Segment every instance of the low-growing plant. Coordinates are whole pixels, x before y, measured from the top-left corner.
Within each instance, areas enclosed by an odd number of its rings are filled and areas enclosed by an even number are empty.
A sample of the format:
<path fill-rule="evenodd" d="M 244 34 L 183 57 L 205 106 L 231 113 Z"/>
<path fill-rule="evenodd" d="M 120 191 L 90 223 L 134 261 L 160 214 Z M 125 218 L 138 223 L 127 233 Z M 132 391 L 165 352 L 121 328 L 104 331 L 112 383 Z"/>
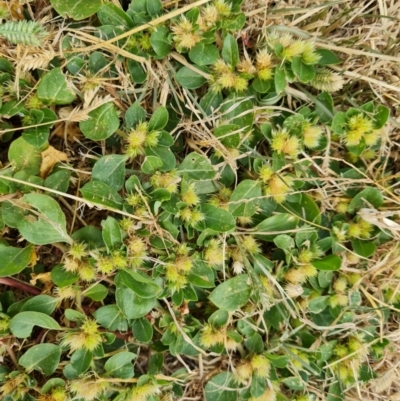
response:
<path fill-rule="evenodd" d="M 247 21 L 239 0 L 202 1 L 168 12 L 159 0 L 131 1 L 124 10 L 114 2 L 50 0 L 54 15 L 60 15 L 67 24 L 62 37 L 50 23 L 8 20 L 0 26 L 0 36 L 26 53 L 18 62 L 6 56 L 0 59 L 1 103 L 1 140 L 7 152 L 0 175 L 1 210 L 0 283 L 11 288 L 0 294 L 0 326 L 1 344 L 0 391 L 3 400 L 44 401 L 89 400 L 140 401 L 173 400 L 203 394 L 205 401 L 342 400 L 348 390 L 377 377 L 370 364 L 381 359 L 390 342 L 378 333 L 389 317 L 389 307 L 399 305 L 397 282 L 386 281 L 381 301 L 371 294 L 363 279 L 369 259 L 393 239 L 395 222 L 386 215 L 386 225 L 376 223 L 385 200 L 396 199 L 389 173 L 376 180 L 367 167 L 371 161 L 382 167 L 385 162 L 379 152 L 390 110 L 374 100 L 361 105 L 339 105 L 331 95 L 346 84 L 337 68 L 341 58 L 312 40 L 301 38 L 283 29 L 258 32 L 251 45 L 240 34 Z M 398 247 L 392 247 L 388 264 L 398 259 Z"/>

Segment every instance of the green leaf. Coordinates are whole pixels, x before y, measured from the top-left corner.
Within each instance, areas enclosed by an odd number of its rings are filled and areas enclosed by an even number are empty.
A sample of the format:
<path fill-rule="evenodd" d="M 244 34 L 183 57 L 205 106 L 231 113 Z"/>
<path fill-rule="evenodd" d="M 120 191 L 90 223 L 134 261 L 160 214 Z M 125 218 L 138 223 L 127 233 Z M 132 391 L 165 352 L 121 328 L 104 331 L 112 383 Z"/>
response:
<path fill-rule="evenodd" d="M 68 272 L 64 269 L 62 264 L 57 264 L 59 265 L 54 266 L 52 270 L 51 271 L 51 278 L 55 285 L 59 287 L 64 287 L 75 283 L 79 279 L 79 275 L 74 273 Z"/>
<path fill-rule="evenodd" d="M 374 127 L 375 129 L 379 129 L 383 127 L 386 123 L 390 115 L 390 111 L 386 106 L 380 105 L 379 105 L 375 114 L 374 115 Z"/>
<path fill-rule="evenodd" d="M 34 326 L 38 326 L 44 328 L 52 330 L 59 330 L 60 328 L 59 324 L 52 318 L 43 313 L 30 311 L 28 312 L 23 312 L 19 313 L 10 320 L 10 330 L 12 334 L 19 338 L 25 338 L 29 337 L 32 331 Z"/>
<path fill-rule="evenodd" d="M 266 241 L 273 241 L 276 236 L 280 234 L 289 232 L 297 228 L 299 220 L 298 218 L 290 214 L 284 213 L 280 213 L 264 220 L 255 227 L 255 231 L 257 232 L 256 237 Z"/>
<path fill-rule="evenodd" d="M 105 139 L 109 137 L 118 129 L 119 125 L 119 119 L 113 103 L 110 102 L 103 105 L 90 112 L 89 114 L 90 119 L 79 123 L 79 127 L 86 138 L 91 139 L 97 141 Z"/>
<path fill-rule="evenodd" d="M 147 12 L 150 16 L 154 17 L 158 15 L 162 12 L 163 8 L 162 2 L 159 0 L 147 0 L 146 5 Z"/>
<path fill-rule="evenodd" d="M 231 34 L 227 34 L 223 42 L 222 52 L 221 53 L 222 57 L 225 62 L 233 67 L 234 67 L 238 64 L 239 58 L 239 54 L 238 45 L 236 40 Z"/>
<path fill-rule="evenodd" d="M 262 196 L 261 185 L 259 181 L 248 180 L 244 180 L 238 184 L 233 192 L 230 198 L 229 205 L 229 211 L 236 217 L 241 216 L 245 216 L 250 217 L 256 213 L 259 203 L 259 198 Z"/>
<path fill-rule="evenodd" d="M 375 253 L 376 247 L 376 246 L 373 242 L 360 240 L 361 239 L 352 239 L 351 242 L 353 250 L 359 255 L 363 257 L 367 258 L 371 256 Z"/>
<path fill-rule="evenodd" d="M 333 101 L 332 96 L 327 92 L 322 92 L 316 97 L 315 102 L 315 111 L 318 116 L 320 121 L 325 124 L 329 124 L 331 123 L 334 116 L 334 112 Z"/>
<path fill-rule="evenodd" d="M 328 303 L 330 296 L 318 296 L 320 297 L 313 298 L 309 300 L 308 305 L 310 312 L 315 313 L 321 313 L 328 305 Z"/>
<path fill-rule="evenodd" d="M 249 283 L 249 276 L 246 274 L 242 274 L 230 279 L 225 281 L 213 290 L 209 297 L 209 298 L 218 308 L 229 311 L 234 311 L 245 305 L 248 301 L 250 296 L 251 291 L 251 287 Z"/>
<path fill-rule="evenodd" d="M 208 381 L 204 389 L 204 393 L 205 401 L 237 401 L 238 397 L 237 391 L 235 389 L 237 386 L 233 375 L 229 372 L 223 372 L 218 374 Z"/>
<path fill-rule="evenodd" d="M 106 67 L 108 63 L 107 59 L 103 53 L 96 51 L 91 54 L 89 58 L 88 67 L 90 74 L 103 74 L 102 70 Z M 121 12 L 123 11 L 119 9 Z"/>
<path fill-rule="evenodd" d="M 61 68 L 54 68 L 43 76 L 40 81 L 37 90 L 37 95 L 40 100 L 44 103 L 50 105 L 66 105 L 71 103 L 75 99 L 75 95 L 73 91 L 69 87 L 68 89 L 67 80 L 63 73 L 61 72 Z"/>
<path fill-rule="evenodd" d="M 18 229 L 23 237 L 28 241 L 34 244 L 39 245 L 51 244 L 55 242 L 64 242 L 71 243 L 72 241 L 71 237 L 67 234 L 66 227 L 66 220 L 65 216 L 57 202 L 49 196 L 43 194 L 31 193 L 23 196 L 22 201 L 26 204 L 31 206 L 36 210 L 32 212 L 18 223 Z"/>
<path fill-rule="evenodd" d="M 73 322 L 80 323 L 84 321 L 86 317 L 85 316 L 84 314 L 78 311 L 71 309 L 65 309 L 64 314 L 65 318 L 70 321 Z"/>
<path fill-rule="evenodd" d="M 218 309 L 208 318 L 208 322 L 214 326 L 215 327 L 221 327 L 226 325 L 229 319 L 229 314 L 226 310 Z"/>
<path fill-rule="evenodd" d="M 288 364 L 290 360 L 289 356 L 281 355 L 267 354 L 266 356 L 270 361 L 273 366 L 280 368 L 285 368 Z"/>
<path fill-rule="evenodd" d="M 142 276 L 138 273 L 132 271 L 124 270 L 120 270 L 118 274 L 124 284 L 130 289 L 134 292 L 140 297 L 145 299 L 157 297 L 162 291 L 161 287 L 154 283 L 150 278 Z"/>
<path fill-rule="evenodd" d="M 334 382 L 336 383 L 331 384 L 328 391 L 327 397 L 327 401 L 343 401 L 344 399 L 344 394 L 341 388 L 341 386 L 339 382 Z"/>
<path fill-rule="evenodd" d="M 225 121 L 230 124 L 235 124 L 242 128 L 244 133 L 250 130 L 253 124 L 254 118 L 254 106 L 251 100 L 242 96 L 232 93 L 225 100 L 221 106 L 221 112 Z"/>
<path fill-rule="evenodd" d="M 25 354 L 19 359 L 19 364 L 25 368 L 28 373 L 33 370 L 38 370 L 42 372 L 46 375 L 52 375 L 57 368 L 60 360 L 61 354 L 61 348 L 54 344 L 41 344 L 35 345 L 29 348 Z"/>
<path fill-rule="evenodd" d="M 306 194 L 302 194 L 300 203 L 295 203 L 285 202 L 283 207 L 287 210 L 288 209 L 298 216 L 304 219 L 308 222 L 319 224 L 321 223 L 321 214 L 320 210 L 318 206 L 315 202 L 310 196 Z"/>
<path fill-rule="evenodd" d="M 31 311 L 43 313 L 47 315 L 51 315 L 54 311 L 58 303 L 58 299 L 45 294 L 41 294 L 33 297 L 28 300 L 24 304 L 20 310 L 20 312 L 27 311 Z"/>
<path fill-rule="evenodd" d="M 97 283 L 92 287 L 85 291 L 83 295 L 93 300 L 94 301 L 99 302 L 101 301 L 106 297 L 108 293 L 108 289 L 103 285 L 99 283 Z"/>
<path fill-rule="evenodd" d="M 46 178 L 44 182 L 44 186 L 48 188 L 57 190 L 58 191 L 66 193 L 69 187 L 71 175 L 71 172 L 67 170 L 61 170 L 60 168 L 60 170 L 53 173 Z"/>
<path fill-rule="evenodd" d="M 130 59 L 126 61 L 130 77 L 132 81 L 132 82 L 141 84 L 145 82 L 147 78 L 147 73 L 139 62 Z M 127 123 L 126 120 L 125 123 Z"/>
<path fill-rule="evenodd" d="M 148 126 L 148 130 L 150 131 L 157 130 L 161 130 L 166 126 L 168 122 L 169 116 L 168 110 L 163 106 L 161 106 L 155 111 L 150 120 Z"/>
<path fill-rule="evenodd" d="M 227 232 L 231 230 L 236 227 L 236 223 L 235 219 L 231 213 L 225 210 L 209 204 L 203 204 L 200 208 L 201 212 L 205 215 L 205 227 L 213 230 L 217 232 Z"/>
<path fill-rule="evenodd" d="M 286 75 L 285 70 L 277 66 L 275 69 L 274 78 L 275 86 L 275 90 L 277 94 L 279 94 L 285 91 L 286 87 Z"/>
<path fill-rule="evenodd" d="M 102 5 L 98 11 L 97 15 L 102 25 L 106 25 L 119 26 L 123 27 L 126 29 L 133 28 L 134 24 L 132 20 L 127 13 L 125 13 L 122 9 L 111 3 L 107 3 Z"/>
<path fill-rule="evenodd" d="M 109 253 L 115 249 L 119 248 L 122 244 L 123 241 L 122 234 L 118 221 L 114 218 L 108 215 L 107 219 L 101 222 L 102 229 L 103 227 L 102 234 L 103 240 L 107 247 Z"/>
<path fill-rule="evenodd" d="M 206 78 L 189 68 L 184 66 L 177 73 L 175 77 L 179 84 L 188 89 L 196 89 L 200 87 L 206 82 Z"/>
<path fill-rule="evenodd" d="M 125 116 L 125 124 L 128 129 L 132 128 L 141 122 L 145 121 L 146 119 L 146 111 L 142 108 L 138 102 L 134 102 L 127 110 Z"/>
<path fill-rule="evenodd" d="M 209 116 L 216 112 L 215 111 L 221 104 L 223 100 L 222 94 L 219 92 L 215 92 L 210 90 L 210 91 L 206 93 L 206 95 L 202 97 L 199 103 L 205 114 Z"/>
<path fill-rule="evenodd" d="M 377 209 L 383 204 L 384 199 L 382 193 L 377 188 L 371 187 L 366 187 L 353 198 L 348 207 L 348 212 L 353 213 L 358 210 L 365 207 L 370 207 L 369 203 L 370 204 Z"/>
<path fill-rule="evenodd" d="M 127 331 L 128 327 L 127 319 L 125 319 L 117 305 L 112 304 L 101 307 L 94 312 L 93 315 L 98 323 L 105 328 L 109 330 Z"/>
<path fill-rule="evenodd" d="M 291 389 L 296 391 L 300 391 L 304 389 L 304 385 L 302 381 L 299 377 L 289 377 L 282 380 L 282 381 L 285 385 Z"/>
<path fill-rule="evenodd" d="M 253 87 L 255 91 L 259 93 L 267 93 L 271 87 L 272 79 L 265 81 L 258 78 L 255 78 L 252 83 L 252 89 Z"/>
<path fill-rule="evenodd" d="M 50 129 L 53 125 L 53 121 L 57 120 L 57 115 L 51 110 L 46 108 L 41 110 L 42 116 L 39 121 L 35 121 L 34 124 L 43 124 L 49 121 L 49 124 L 37 126 L 27 129 L 22 133 L 22 136 L 26 142 L 37 148 L 41 148 L 47 141 L 50 133 Z M 40 110 L 31 110 L 31 114 L 35 111 L 37 112 Z"/>
<path fill-rule="evenodd" d="M 15 171 L 19 171 L 23 170 L 29 175 L 35 175 L 39 174 L 40 168 L 42 161 L 41 151 L 27 142 L 21 137 L 12 141 L 8 153 L 8 159 L 15 170 Z"/>
<path fill-rule="evenodd" d="M 318 273 L 318 283 L 321 288 L 326 288 L 330 286 L 332 282 L 333 274 L 335 274 L 331 271 L 326 271 L 320 270 Z"/>
<path fill-rule="evenodd" d="M 341 62 L 337 55 L 329 50 L 325 49 L 318 49 L 317 48 L 316 53 L 320 55 L 320 59 L 318 62 L 319 65 L 325 65 L 340 64 Z"/>
<path fill-rule="evenodd" d="M 252 376 L 250 391 L 252 397 L 257 398 L 262 396 L 266 390 L 267 382 L 264 377 L 260 377 L 255 372 Z"/>
<path fill-rule="evenodd" d="M 158 169 L 161 171 L 169 171 L 174 169 L 176 165 L 176 161 L 175 156 L 172 152 L 168 147 L 161 146 L 157 146 L 152 148 L 146 146 L 145 153 L 148 156 L 153 156 L 159 158 L 163 163 L 161 167 Z"/>
<path fill-rule="evenodd" d="M 123 187 L 125 180 L 125 163 L 128 157 L 121 155 L 112 154 L 104 156 L 97 160 L 93 167 L 92 174 L 92 179 L 104 182 L 114 190 L 119 191 Z"/>
<path fill-rule="evenodd" d="M 5 244 L 0 244 L 0 258 L 1 262 L 0 267 L 0 277 L 4 277 L 13 275 L 18 273 L 22 271 L 28 265 L 30 261 L 30 257 L 33 250 L 33 246 L 29 246 L 25 248 L 19 248 L 3 245 Z"/>
<path fill-rule="evenodd" d="M 264 342 L 260 334 L 255 332 L 254 332 L 246 338 L 244 344 L 247 350 L 251 353 L 255 353 L 259 354 L 263 352 L 264 350 Z"/>
<path fill-rule="evenodd" d="M 112 207 L 110 208 L 122 209 L 123 201 L 120 195 L 106 184 L 100 181 L 90 181 L 82 187 L 80 191 L 85 199 L 89 201 L 97 203 L 102 205 Z"/>
<path fill-rule="evenodd" d="M 145 317 L 137 319 L 133 322 L 132 328 L 132 332 L 135 338 L 139 341 L 143 343 L 149 343 L 151 340 L 153 336 L 153 328 L 151 324 Z"/>
<path fill-rule="evenodd" d="M 74 369 L 77 373 L 79 375 L 87 371 L 93 359 L 93 354 L 89 351 L 84 348 L 83 348 L 74 352 L 71 357 L 71 364 Z"/>
<path fill-rule="evenodd" d="M 205 180 L 212 179 L 216 176 L 216 171 L 207 158 L 195 152 L 193 152 L 186 156 L 183 162 L 178 167 L 177 171 L 187 175 L 188 178 L 195 180 Z"/>
<path fill-rule="evenodd" d="M 298 78 L 301 82 L 305 82 L 305 83 L 310 81 L 314 78 L 316 74 L 314 66 L 312 65 L 305 64 L 300 56 L 296 56 L 295 58 L 294 56 L 292 63 L 291 62 L 292 69 L 294 73 Z"/>
<path fill-rule="evenodd" d="M 294 247 L 294 242 L 293 238 L 285 234 L 280 234 L 275 237 L 273 242 L 274 242 L 277 247 L 285 251 L 288 251 Z"/>
<path fill-rule="evenodd" d="M 150 38 L 150 42 L 155 52 L 159 58 L 163 58 L 167 56 L 171 51 L 171 46 L 170 42 L 168 38 L 170 32 L 166 27 L 162 26 L 153 28 L 155 29 Z"/>
<path fill-rule="evenodd" d="M 161 131 L 160 135 L 158 139 L 158 145 L 160 146 L 169 147 L 173 146 L 175 141 L 171 134 L 166 131 Z"/>
<path fill-rule="evenodd" d="M 328 255 L 328 256 L 312 262 L 312 265 L 319 270 L 330 271 L 336 271 L 340 269 L 342 262 L 341 258 L 339 256 L 335 255 Z"/>
<path fill-rule="evenodd" d="M 65 382 L 63 379 L 57 378 L 51 378 L 53 379 L 49 379 L 43 386 L 41 390 L 41 394 L 45 394 L 49 392 L 52 388 L 57 387 L 65 387 Z"/>
<path fill-rule="evenodd" d="M 238 125 L 234 124 L 224 124 L 214 129 L 213 134 L 218 138 L 219 138 L 222 144 L 230 148 L 235 148 L 239 146 L 240 142 L 240 128 Z"/>
<path fill-rule="evenodd" d="M 105 246 L 104 242 L 103 242 L 101 230 L 95 227 L 89 225 L 74 232 L 72 235 L 73 240 L 79 242 L 84 242 L 88 246 L 88 250 L 96 250 Z"/>
<path fill-rule="evenodd" d="M 54 8 L 62 17 L 67 18 L 68 16 L 76 20 L 81 20 L 87 18 L 92 15 L 96 13 L 100 8 L 102 4 L 102 0 L 51 0 L 51 3 Z"/>
<path fill-rule="evenodd" d="M 107 375 L 122 379 L 131 379 L 134 375 L 134 370 L 132 360 L 138 356 L 131 352 L 122 351 L 114 355 L 108 359 L 104 366 Z"/>
<path fill-rule="evenodd" d="M 146 174 L 153 174 L 159 169 L 163 166 L 163 161 L 159 158 L 155 156 L 147 156 L 141 166 L 141 170 Z"/>
<path fill-rule="evenodd" d="M 210 288 L 215 287 L 214 283 L 211 282 L 205 279 L 194 274 L 189 274 L 188 277 L 188 281 L 196 287 L 206 288 Z"/>
<path fill-rule="evenodd" d="M 219 53 L 218 49 L 215 45 L 211 44 L 207 44 L 207 43 L 203 41 L 198 43 L 190 50 L 189 55 L 190 60 L 199 66 L 203 66 L 212 64 L 217 61 L 219 57 Z"/>
<path fill-rule="evenodd" d="M 331 127 L 334 132 L 340 135 L 343 135 L 345 131 L 344 129 L 346 125 L 347 121 L 347 118 L 346 113 L 342 112 L 337 112 L 339 113 L 336 113 L 332 121 L 332 125 Z"/>
<path fill-rule="evenodd" d="M 129 288 L 119 283 L 116 290 L 116 300 L 118 307 L 127 319 L 136 319 L 144 316 L 152 310 L 156 304 L 157 301 L 156 298 L 143 298 L 139 297 L 136 293 Z"/>

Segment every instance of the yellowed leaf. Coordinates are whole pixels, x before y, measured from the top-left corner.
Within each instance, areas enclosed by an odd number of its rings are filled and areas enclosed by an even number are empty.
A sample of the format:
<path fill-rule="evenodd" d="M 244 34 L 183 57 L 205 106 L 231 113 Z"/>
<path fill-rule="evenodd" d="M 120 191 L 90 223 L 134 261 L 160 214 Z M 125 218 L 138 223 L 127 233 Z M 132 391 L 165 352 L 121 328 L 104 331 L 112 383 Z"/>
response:
<path fill-rule="evenodd" d="M 32 280 L 31 278 L 30 282 L 32 285 L 36 285 L 37 281 L 41 282 L 44 286 L 42 290 L 42 293 L 48 293 L 54 285 L 51 278 L 51 272 L 46 272 L 48 273 L 41 273 L 37 274 L 31 273 Z"/>
<path fill-rule="evenodd" d="M 52 282 L 51 276 L 51 272 L 47 272 L 45 273 L 41 273 L 37 274 L 33 273 L 31 274 L 32 280 L 31 278 L 30 282 L 32 285 L 36 285 L 37 281 L 39 281 L 44 284 L 47 284 Z"/>
<path fill-rule="evenodd" d="M 30 266 L 34 267 L 36 265 L 38 258 L 38 256 L 34 248 L 33 248 L 31 253 L 30 256 L 30 263 L 29 261 Z"/>
<path fill-rule="evenodd" d="M 43 178 L 47 177 L 47 176 L 52 170 L 54 166 L 54 165 L 62 161 L 68 161 L 68 159 L 67 155 L 63 152 L 59 151 L 50 145 L 41 155 L 42 155 L 42 163 L 40 169 L 40 176 Z"/>
<path fill-rule="evenodd" d="M 56 123 L 52 132 L 52 134 L 69 142 L 73 142 L 76 140 L 74 139 L 79 139 L 83 138 L 83 136 L 80 130 L 79 125 L 78 123 L 61 121 Z M 66 112 L 70 113 L 73 109 L 65 111 L 65 114 Z"/>
<path fill-rule="evenodd" d="M 19 0 L 9 0 L 7 1 L 0 1 L 0 8 L 6 9 L 10 14 L 13 19 L 21 20 L 24 19 L 23 12 L 23 8 Z"/>

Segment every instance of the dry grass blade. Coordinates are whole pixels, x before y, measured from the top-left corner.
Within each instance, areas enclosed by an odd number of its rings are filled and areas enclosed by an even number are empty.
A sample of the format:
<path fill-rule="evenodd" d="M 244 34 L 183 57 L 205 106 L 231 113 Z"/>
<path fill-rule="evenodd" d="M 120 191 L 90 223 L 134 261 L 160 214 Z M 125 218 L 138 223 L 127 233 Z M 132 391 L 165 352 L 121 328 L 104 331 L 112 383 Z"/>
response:
<path fill-rule="evenodd" d="M 94 110 L 103 105 L 107 103 L 113 102 L 113 98 L 111 95 L 107 95 L 104 97 L 98 96 L 91 98 L 89 102 L 86 102 L 86 97 L 83 107 L 77 107 L 73 109 L 66 108 L 62 109 L 62 113 L 60 115 L 63 119 L 68 122 L 78 122 L 85 121 L 90 119 L 89 113 Z"/>
<path fill-rule="evenodd" d="M 56 54 L 50 46 L 49 50 L 41 50 L 35 49 L 33 54 L 29 53 L 25 55 L 18 61 L 17 68 L 19 68 L 23 71 L 30 71 L 36 69 L 45 69 L 48 65 L 50 61 L 54 58 Z"/>

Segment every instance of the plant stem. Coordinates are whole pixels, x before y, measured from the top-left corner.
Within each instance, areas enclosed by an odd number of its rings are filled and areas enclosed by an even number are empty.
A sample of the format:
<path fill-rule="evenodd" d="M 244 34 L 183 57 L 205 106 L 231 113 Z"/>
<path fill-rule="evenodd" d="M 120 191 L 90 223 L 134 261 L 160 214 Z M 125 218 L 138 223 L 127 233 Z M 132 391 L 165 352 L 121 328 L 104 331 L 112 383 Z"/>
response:
<path fill-rule="evenodd" d="M 41 294 L 41 290 L 40 289 L 29 284 L 25 283 L 13 278 L 0 278 L 0 284 L 4 284 L 4 285 L 20 289 L 21 290 L 28 292 L 28 293 L 36 295 Z"/>

